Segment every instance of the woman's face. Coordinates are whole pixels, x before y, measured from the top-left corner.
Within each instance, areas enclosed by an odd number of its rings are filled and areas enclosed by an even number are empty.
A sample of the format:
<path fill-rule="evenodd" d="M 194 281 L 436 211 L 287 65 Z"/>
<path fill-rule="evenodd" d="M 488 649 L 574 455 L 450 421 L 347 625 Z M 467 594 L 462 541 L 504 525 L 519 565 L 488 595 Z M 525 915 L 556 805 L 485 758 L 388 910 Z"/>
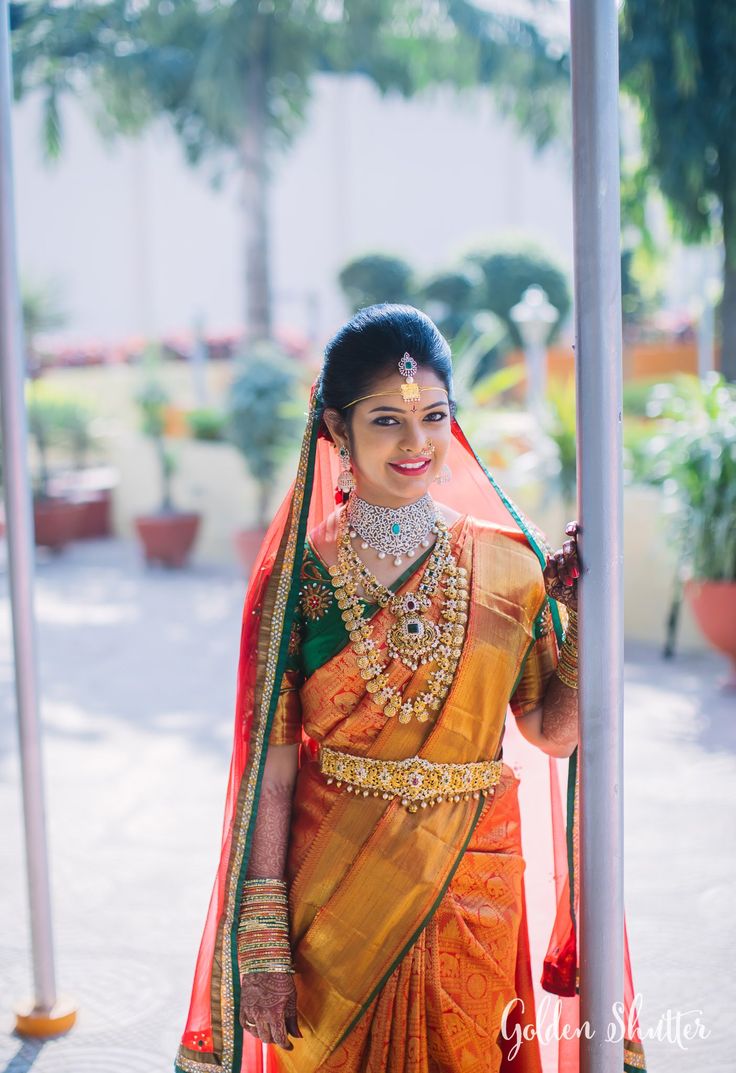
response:
<path fill-rule="evenodd" d="M 368 501 L 383 506 L 398 507 L 417 500 L 427 492 L 444 463 L 450 443 L 451 434 L 449 405 L 442 380 L 433 370 L 420 367 L 415 379 L 422 388 L 420 400 L 416 404 L 403 402 L 400 389 L 405 380 L 398 371 L 377 381 L 363 393 L 392 392 L 360 400 L 350 408 L 351 417 L 349 446 L 357 494 Z M 325 418 L 338 445 L 347 441 L 346 430 L 335 411 L 326 411 Z"/>

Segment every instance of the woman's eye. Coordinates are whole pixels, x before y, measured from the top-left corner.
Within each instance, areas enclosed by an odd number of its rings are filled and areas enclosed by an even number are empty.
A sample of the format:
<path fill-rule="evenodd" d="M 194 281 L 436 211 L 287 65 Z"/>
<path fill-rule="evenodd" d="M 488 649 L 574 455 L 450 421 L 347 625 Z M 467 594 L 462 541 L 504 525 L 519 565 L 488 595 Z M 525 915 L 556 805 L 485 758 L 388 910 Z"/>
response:
<path fill-rule="evenodd" d="M 395 425 L 399 423 L 396 419 L 388 415 L 383 415 L 373 420 L 373 424 L 385 426 Z M 447 417 L 446 411 L 435 411 L 425 415 L 424 420 L 436 423 Z"/>

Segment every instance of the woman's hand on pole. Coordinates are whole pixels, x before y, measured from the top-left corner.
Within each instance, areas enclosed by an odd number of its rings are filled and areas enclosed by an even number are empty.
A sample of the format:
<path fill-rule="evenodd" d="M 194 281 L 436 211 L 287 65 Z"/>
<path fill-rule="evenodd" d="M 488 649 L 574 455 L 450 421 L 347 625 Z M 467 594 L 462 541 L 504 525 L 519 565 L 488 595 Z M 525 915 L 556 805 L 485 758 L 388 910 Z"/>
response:
<path fill-rule="evenodd" d="M 243 973 L 241 982 L 240 1022 L 244 1029 L 267 1044 L 275 1044 L 287 1050 L 294 1049 L 288 1035 L 302 1038 L 297 1019 L 296 992 L 292 973 L 286 972 Z"/>
<path fill-rule="evenodd" d="M 577 611 L 577 586 L 582 567 L 577 546 L 577 535 L 581 530 L 578 521 L 572 521 L 564 527 L 568 538 L 557 552 L 546 556 L 546 563 L 543 573 L 548 595 L 557 601 L 563 603 L 569 608 Z"/>

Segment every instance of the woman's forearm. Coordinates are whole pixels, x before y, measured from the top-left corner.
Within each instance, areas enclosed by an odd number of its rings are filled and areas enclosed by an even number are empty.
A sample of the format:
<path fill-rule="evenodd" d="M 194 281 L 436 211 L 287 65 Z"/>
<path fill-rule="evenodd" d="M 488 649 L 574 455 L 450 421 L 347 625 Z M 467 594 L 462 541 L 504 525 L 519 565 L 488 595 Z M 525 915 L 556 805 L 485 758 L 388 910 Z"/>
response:
<path fill-rule="evenodd" d="M 543 739 L 551 748 L 548 750 L 552 756 L 570 756 L 578 742 L 578 691 L 563 683 L 555 673 L 547 686 L 542 707 L 540 732 Z"/>
<path fill-rule="evenodd" d="M 301 1036 L 298 1025 L 289 930 L 288 889 L 285 874 L 294 786 L 298 767 L 299 745 L 270 745 L 267 752 L 250 857 L 238 930 L 238 958 L 241 981 L 240 1022 L 246 1030 L 265 1042 L 272 1042 L 286 1049 L 294 1048 L 287 1035 Z"/>
<path fill-rule="evenodd" d="M 524 715 L 517 717 L 516 724 L 523 737 L 548 755 L 558 758 L 570 757 L 578 741 L 578 714 L 577 691 L 564 684 L 555 674 L 551 678 L 541 704 Z"/>
<path fill-rule="evenodd" d="M 247 879 L 262 878 L 284 878 L 285 871 L 294 787 L 298 765 L 299 745 L 272 745 L 268 748 L 254 830 L 252 847 L 247 874 Z"/>

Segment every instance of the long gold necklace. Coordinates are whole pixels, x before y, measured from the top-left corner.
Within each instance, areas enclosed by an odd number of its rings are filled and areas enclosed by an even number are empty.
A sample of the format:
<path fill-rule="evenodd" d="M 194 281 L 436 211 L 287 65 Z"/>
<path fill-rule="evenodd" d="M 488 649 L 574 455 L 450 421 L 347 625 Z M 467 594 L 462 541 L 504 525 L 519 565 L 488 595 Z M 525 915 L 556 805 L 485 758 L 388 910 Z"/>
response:
<path fill-rule="evenodd" d="M 382 584 L 365 565 L 352 547 L 345 514 L 343 510 L 337 541 L 337 563 L 329 568 L 337 602 L 362 676 L 374 702 L 389 718 L 398 715 L 399 722 L 406 723 L 413 717 L 422 722 L 427 720 L 430 712 L 439 709 L 450 688 L 462 651 L 467 619 L 468 591 L 467 569 L 458 566 L 450 547 L 450 535 L 444 519 L 437 517 L 434 530 L 437 537 L 421 581 L 414 591 L 399 596 Z M 388 661 L 382 660 L 373 638 L 373 625 L 365 619 L 364 610 L 358 591 L 361 586 L 367 597 L 390 610 L 397 620 L 390 629 L 387 640 L 389 655 L 411 669 L 432 661 L 436 664 L 429 677 L 426 690 L 405 701 L 399 688 L 389 684 Z M 436 624 L 425 614 L 442 584 L 441 622 Z"/>

